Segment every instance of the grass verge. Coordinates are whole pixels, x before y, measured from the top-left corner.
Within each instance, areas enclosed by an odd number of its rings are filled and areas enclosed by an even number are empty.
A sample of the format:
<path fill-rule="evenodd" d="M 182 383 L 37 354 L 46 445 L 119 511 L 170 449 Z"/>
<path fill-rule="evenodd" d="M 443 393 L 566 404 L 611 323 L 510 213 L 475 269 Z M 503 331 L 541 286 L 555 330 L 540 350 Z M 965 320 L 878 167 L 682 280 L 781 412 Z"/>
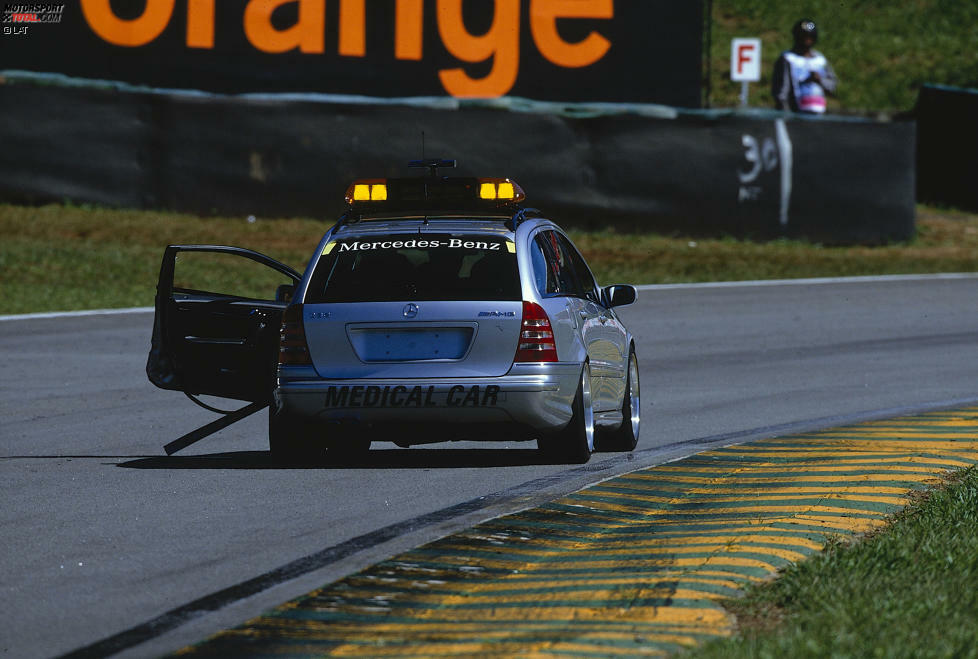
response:
<path fill-rule="evenodd" d="M 163 248 L 172 243 L 204 243 L 237 245 L 254 249 L 302 270 L 328 223 L 310 219 L 260 219 L 249 224 L 245 218 L 203 218 L 189 214 L 53 205 L 37 207 L 0 204 L 0 314 L 152 305 Z M 880 247 L 825 247 L 797 241 L 752 242 L 729 239 L 697 239 L 649 234 L 623 234 L 610 231 L 570 232 L 602 283 L 666 283 L 914 273 L 978 271 L 978 216 L 923 207 L 918 210 L 918 235 L 912 242 Z M 221 272 L 226 280 L 239 279 L 247 283 L 249 268 Z"/>
<path fill-rule="evenodd" d="M 973 467 L 950 477 L 947 486 L 927 493 L 900 513 L 889 527 L 854 544 L 836 542 L 811 559 L 791 566 L 773 581 L 752 588 L 743 599 L 729 603 L 739 622 L 739 635 L 731 639 L 711 642 L 683 656 L 702 657 L 978 657 L 978 524 L 978 469 Z"/>

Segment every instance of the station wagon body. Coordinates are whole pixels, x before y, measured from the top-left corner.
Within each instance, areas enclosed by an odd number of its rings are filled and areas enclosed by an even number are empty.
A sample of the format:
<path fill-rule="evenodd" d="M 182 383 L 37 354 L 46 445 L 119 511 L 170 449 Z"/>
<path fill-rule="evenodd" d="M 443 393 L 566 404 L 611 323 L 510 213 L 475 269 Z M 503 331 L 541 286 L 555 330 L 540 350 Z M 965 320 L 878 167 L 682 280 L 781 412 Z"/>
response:
<path fill-rule="evenodd" d="M 158 290 L 154 339 L 147 370 L 152 382 L 164 388 L 269 403 L 269 444 L 274 455 L 309 458 L 322 452 L 361 453 L 380 440 L 401 446 L 460 439 L 499 441 L 536 440 L 541 450 L 561 461 L 585 462 L 595 448 L 631 451 L 638 439 L 640 420 L 639 373 L 633 338 L 614 310 L 635 300 L 635 288 L 626 284 L 600 288 L 580 253 L 560 226 L 520 204 L 525 193 L 509 179 L 439 178 L 433 169 L 428 177 L 361 181 L 349 186 L 350 211 L 323 235 L 303 274 L 257 252 L 228 246 L 172 245 L 165 252 Z M 174 285 L 174 267 L 179 255 L 211 251 L 250 260 L 287 278 L 273 299 L 242 298 Z"/>

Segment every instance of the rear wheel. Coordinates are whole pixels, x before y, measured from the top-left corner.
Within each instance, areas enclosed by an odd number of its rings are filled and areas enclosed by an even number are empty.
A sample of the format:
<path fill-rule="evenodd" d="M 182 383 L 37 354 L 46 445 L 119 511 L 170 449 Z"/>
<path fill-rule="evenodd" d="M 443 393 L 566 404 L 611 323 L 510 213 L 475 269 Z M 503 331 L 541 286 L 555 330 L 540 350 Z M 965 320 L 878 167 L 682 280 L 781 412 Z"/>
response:
<path fill-rule="evenodd" d="M 580 464 L 587 463 L 594 448 L 594 417 L 591 399 L 589 364 L 583 366 L 580 383 L 572 405 L 573 415 L 567 426 L 559 432 L 538 439 L 538 448 L 549 456 L 562 462 Z"/>
<path fill-rule="evenodd" d="M 269 449 L 272 456 L 277 459 L 289 461 L 314 461 L 320 459 L 324 456 L 324 446 L 308 423 L 299 418 L 276 409 L 272 405 L 269 409 L 268 426 Z"/>
<path fill-rule="evenodd" d="M 634 349 L 630 349 L 626 385 L 621 409 L 623 420 L 621 428 L 602 435 L 599 439 L 599 449 L 613 451 L 630 451 L 634 449 L 638 441 L 640 426 L 640 398 L 639 371 L 637 359 Z"/>

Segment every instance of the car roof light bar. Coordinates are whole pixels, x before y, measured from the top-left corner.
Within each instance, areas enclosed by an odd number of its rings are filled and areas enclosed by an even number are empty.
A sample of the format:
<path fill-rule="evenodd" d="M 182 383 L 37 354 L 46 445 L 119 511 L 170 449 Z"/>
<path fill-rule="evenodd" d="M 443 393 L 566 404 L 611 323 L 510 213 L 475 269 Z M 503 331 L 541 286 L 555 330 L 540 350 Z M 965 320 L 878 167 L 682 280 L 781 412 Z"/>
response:
<path fill-rule="evenodd" d="M 517 224 L 528 216 L 514 216 L 527 196 L 521 186 L 510 178 L 490 177 L 450 177 L 438 175 L 438 168 L 455 168 L 457 160 L 436 158 L 411 161 L 408 167 L 428 169 L 428 175 L 415 178 L 388 178 L 358 179 L 350 184 L 346 193 L 346 201 L 351 210 L 340 219 L 341 224 L 355 223 L 367 216 L 400 212 L 425 215 L 444 211 L 501 214 Z"/>
<path fill-rule="evenodd" d="M 430 178 L 417 178 L 359 179 L 351 183 L 347 190 L 346 201 L 351 207 L 369 207 L 374 210 L 423 210 L 509 208 L 512 213 L 516 206 L 526 198 L 525 192 L 517 183 L 507 178 L 444 177 Z"/>

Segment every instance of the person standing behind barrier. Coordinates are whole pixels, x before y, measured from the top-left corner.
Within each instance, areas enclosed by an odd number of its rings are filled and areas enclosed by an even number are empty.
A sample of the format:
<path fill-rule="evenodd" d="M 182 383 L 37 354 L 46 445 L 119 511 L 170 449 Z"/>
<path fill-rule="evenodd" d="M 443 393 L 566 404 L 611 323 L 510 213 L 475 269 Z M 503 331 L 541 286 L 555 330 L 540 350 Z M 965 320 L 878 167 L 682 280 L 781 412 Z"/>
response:
<path fill-rule="evenodd" d="M 834 95 L 837 85 L 837 81 L 834 71 L 823 54 L 813 49 L 817 39 L 817 27 L 812 20 L 801 20 L 793 27 L 794 45 L 792 49 L 783 52 L 775 64 L 772 82 L 772 92 L 777 109 L 804 113 L 823 114 L 826 109 L 826 95 Z"/>

